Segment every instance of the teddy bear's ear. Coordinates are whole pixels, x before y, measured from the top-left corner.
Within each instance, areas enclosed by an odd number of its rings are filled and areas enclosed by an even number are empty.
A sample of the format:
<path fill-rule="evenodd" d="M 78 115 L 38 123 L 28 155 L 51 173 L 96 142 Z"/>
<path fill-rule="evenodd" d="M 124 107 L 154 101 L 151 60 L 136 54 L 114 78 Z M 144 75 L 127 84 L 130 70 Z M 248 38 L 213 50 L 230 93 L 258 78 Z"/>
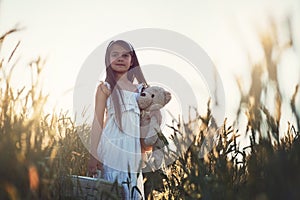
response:
<path fill-rule="evenodd" d="M 167 91 L 164 91 L 165 95 L 165 104 L 167 104 L 171 99 L 171 93 Z"/>

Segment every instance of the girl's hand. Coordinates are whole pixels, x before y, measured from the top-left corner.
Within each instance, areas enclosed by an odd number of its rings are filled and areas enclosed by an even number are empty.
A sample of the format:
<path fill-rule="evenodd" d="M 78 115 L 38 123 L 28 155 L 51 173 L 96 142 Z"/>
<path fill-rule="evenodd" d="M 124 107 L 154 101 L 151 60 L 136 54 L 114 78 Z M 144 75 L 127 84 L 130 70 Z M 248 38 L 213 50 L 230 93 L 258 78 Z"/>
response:
<path fill-rule="evenodd" d="M 88 163 L 88 176 L 94 177 L 93 176 L 97 175 L 97 169 L 101 171 L 102 171 L 102 163 L 99 162 L 96 158 L 91 155 L 90 158 L 89 162 Z"/>
<path fill-rule="evenodd" d="M 161 125 L 162 121 L 162 117 L 161 112 L 160 110 L 153 110 L 151 111 L 150 112 L 150 117 L 154 116 L 157 120 L 159 125 Z"/>

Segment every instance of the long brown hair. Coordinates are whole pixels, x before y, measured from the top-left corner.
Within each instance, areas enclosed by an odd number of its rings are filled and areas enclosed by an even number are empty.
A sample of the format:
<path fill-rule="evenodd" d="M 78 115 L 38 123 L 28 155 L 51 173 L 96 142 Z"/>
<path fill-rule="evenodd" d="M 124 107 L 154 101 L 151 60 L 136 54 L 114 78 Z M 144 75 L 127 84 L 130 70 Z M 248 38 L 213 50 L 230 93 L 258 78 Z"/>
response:
<path fill-rule="evenodd" d="M 105 81 L 109 83 L 111 88 L 111 92 L 114 110 L 115 110 L 115 115 L 117 124 L 120 130 L 123 131 L 122 126 L 122 114 L 121 110 L 119 97 L 121 97 L 122 104 L 123 102 L 124 104 L 122 94 L 120 90 L 120 88 L 117 84 L 116 75 L 114 71 L 113 71 L 111 67 L 110 54 L 114 45 L 118 45 L 122 47 L 127 50 L 131 56 L 131 59 L 132 63 L 127 73 L 127 77 L 129 81 L 133 83 L 135 77 L 137 79 L 138 83 L 143 83 L 147 85 L 147 84 L 141 69 L 134 49 L 131 44 L 123 40 L 117 40 L 115 41 L 111 41 L 108 46 L 106 50 L 105 58 L 106 72 L 106 76 Z"/>

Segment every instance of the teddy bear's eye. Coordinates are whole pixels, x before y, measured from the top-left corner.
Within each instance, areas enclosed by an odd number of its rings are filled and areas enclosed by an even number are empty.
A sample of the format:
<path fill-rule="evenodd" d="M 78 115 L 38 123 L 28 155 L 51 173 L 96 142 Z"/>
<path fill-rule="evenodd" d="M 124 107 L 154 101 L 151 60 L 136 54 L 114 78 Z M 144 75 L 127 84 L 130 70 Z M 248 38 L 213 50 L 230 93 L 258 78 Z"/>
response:
<path fill-rule="evenodd" d="M 153 94 L 150 96 L 153 98 L 156 96 Z"/>
<path fill-rule="evenodd" d="M 143 96 L 145 96 L 147 95 L 143 92 L 142 91 L 141 96 L 145 97 Z"/>

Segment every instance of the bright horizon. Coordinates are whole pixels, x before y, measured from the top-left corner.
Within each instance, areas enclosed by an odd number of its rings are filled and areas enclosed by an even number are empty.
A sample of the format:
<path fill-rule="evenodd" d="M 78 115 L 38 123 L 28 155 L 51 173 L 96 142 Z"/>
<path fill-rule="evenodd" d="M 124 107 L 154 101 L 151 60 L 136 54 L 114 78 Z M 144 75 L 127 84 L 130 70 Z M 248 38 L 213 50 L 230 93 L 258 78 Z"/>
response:
<path fill-rule="evenodd" d="M 239 98 L 231 99 L 232 95 L 236 95 L 238 90 L 233 77 L 237 75 L 243 78 L 246 85 L 249 78 L 249 64 L 247 58 L 247 51 L 254 61 L 258 61 L 262 56 L 256 34 L 259 29 L 264 30 L 268 17 L 270 16 L 281 22 L 287 14 L 291 14 L 295 24 L 300 24 L 300 4 L 295 0 L 283 1 L 275 1 L 267 0 L 248 3 L 235 0 L 227 1 L 188 1 L 175 3 L 171 1 L 144 1 L 121 2 L 115 1 L 90 1 L 91 3 L 80 1 L 49 1 L 43 2 L 35 0 L 26 1 L 6 0 L 0 2 L 0 30 L 2 34 L 17 24 L 25 29 L 9 37 L 12 46 L 5 49 L 9 52 L 20 39 L 21 43 L 16 58 L 20 56 L 19 66 L 23 66 L 39 56 L 46 59 L 46 65 L 43 73 L 44 91 L 51 95 L 46 108 L 50 113 L 55 106 L 57 110 L 72 110 L 73 92 L 76 78 L 82 65 L 91 52 L 106 40 L 120 33 L 141 28 L 158 28 L 172 30 L 184 35 L 193 40 L 205 50 L 216 66 L 222 79 L 226 93 L 226 109 L 228 115 L 235 112 L 235 107 L 238 102 Z M 293 72 L 300 67 L 294 56 L 287 62 L 292 63 L 292 72 L 288 75 L 290 82 L 286 84 L 286 88 L 290 88 L 299 83 L 300 78 L 298 74 Z M 22 74 L 22 76 L 16 75 L 14 80 L 16 85 L 23 85 L 29 82 L 28 68 L 19 67 L 16 74 Z M 138 57 L 142 66 L 148 64 L 147 56 L 143 55 Z M 294 25 L 296 33 L 300 34 L 299 26 Z M 291 96 L 293 90 L 286 90 L 287 96 Z M 289 118 L 289 112 L 286 117 Z"/>

